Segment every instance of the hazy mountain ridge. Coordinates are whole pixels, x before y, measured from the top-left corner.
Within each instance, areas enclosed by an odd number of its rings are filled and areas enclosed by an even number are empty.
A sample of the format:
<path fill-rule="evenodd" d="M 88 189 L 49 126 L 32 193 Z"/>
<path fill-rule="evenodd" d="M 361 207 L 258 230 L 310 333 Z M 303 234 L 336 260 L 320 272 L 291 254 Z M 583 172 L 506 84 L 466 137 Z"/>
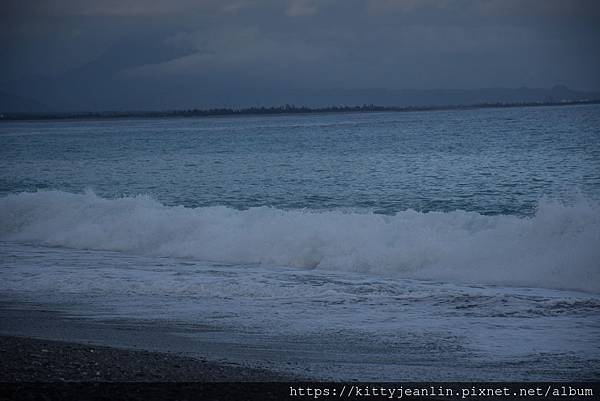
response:
<path fill-rule="evenodd" d="M 287 82 L 275 88 L 257 82 L 251 85 L 240 81 L 241 72 L 229 74 L 226 80 L 204 81 L 185 76 L 177 76 L 173 79 L 165 79 L 134 73 L 139 67 L 156 65 L 191 54 L 193 50 L 186 47 L 173 47 L 161 42 L 153 43 L 137 40 L 134 48 L 129 44 L 114 44 L 94 59 L 77 67 L 56 75 L 34 75 L 7 82 L 0 83 L 0 90 L 6 92 L 0 100 L 0 113 L 80 112 L 127 111 L 138 110 L 153 111 L 222 108 L 236 109 L 256 107 L 277 107 L 283 105 L 292 105 L 298 107 L 321 108 L 333 106 L 350 106 L 373 105 L 384 107 L 409 107 L 470 105 L 492 103 L 549 102 L 593 100 L 600 99 L 600 92 L 589 92 L 573 90 L 563 85 L 556 85 L 550 88 L 529 88 L 433 89 L 387 89 L 381 88 L 363 89 L 300 87 L 295 82 Z"/>

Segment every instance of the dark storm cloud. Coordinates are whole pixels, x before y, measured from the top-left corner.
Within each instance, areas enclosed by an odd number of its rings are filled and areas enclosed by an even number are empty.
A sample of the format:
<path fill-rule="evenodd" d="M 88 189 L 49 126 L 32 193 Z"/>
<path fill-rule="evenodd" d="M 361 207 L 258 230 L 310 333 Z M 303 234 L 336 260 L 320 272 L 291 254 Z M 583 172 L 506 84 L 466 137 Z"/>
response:
<path fill-rule="evenodd" d="M 600 6 L 596 0 L 461 0 L 386 0 L 193 1 L 189 0 L 149 1 L 48 0 L 44 1 L 3 1 L 0 52 L 3 61 L 0 70 L 6 89 L 72 108 L 74 104 L 102 108 L 188 107 L 195 105 L 236 105 L 242 103 L 269 103 L 285 101 L 285 91 L 385 88 L 461 88 L 530 86 L 547 87 L 560 83 L 581 89 L 600 89 L 600 56 L 598 50 Z"/>

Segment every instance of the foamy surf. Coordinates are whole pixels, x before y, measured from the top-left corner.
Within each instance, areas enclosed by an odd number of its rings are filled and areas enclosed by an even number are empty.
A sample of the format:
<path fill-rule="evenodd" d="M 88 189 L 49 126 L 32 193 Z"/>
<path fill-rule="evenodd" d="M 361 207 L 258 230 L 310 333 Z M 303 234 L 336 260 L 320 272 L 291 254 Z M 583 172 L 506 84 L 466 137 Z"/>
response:
<path fill-rule="evenodd" d="M 488 216 L 464 211 L 423 213 L 409 210 L 387 216 L 365 212 L 298 210 L 284 210 L 264 207 L 239 210 L 223 207 L 190 208 L 165 206 L 148 196 L 141 196 L 106 199 L 89 192 L 79 194 L 57 191 L 42 191 L 13 194 L 0 198 L 0 240 L 81 249 L 120 251 L 144 255 L 178 257 L 243 265 L 252 264 L 360 272 L 408 278 L 457 282 L 600 291 L 600 204 L 584 199 L 570 205 L 552 201 L 540 201 L 533 217 L 520 217 L 509 215 Z"/>

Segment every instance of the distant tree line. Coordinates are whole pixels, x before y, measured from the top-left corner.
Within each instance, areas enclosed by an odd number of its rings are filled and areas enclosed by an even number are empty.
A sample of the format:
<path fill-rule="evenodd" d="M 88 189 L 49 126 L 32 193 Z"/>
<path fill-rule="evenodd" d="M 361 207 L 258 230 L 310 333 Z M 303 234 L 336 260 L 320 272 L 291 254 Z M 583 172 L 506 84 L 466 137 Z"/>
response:
<path fill-rule="evenodd" d="M 196 109 L 163 111 L 124 111 L 41 113 L 0 113 L 0 120 L 40 120 L 63 119 L 93 119 L 116 118 L 129 118 L 133 117 L 142 118 L 189 117 L 227 116 L 248 115 L 262 115 L 336 113 L 371 112 L 400 112 L 471 109 L 520 107 L 549 106 L 588 104 L 595 104 L 600 103 L 600 98 L 591 100 L 568 100 L 556 101 L 552 100 L 535 102 L 503 102 L 483 103 L 467 105 L 413 106 L 398 107 L 378 106 L 371 104 L 365 104 L 358 106 L 350 106 L 344 105 L 338 106 L 316 107 L 298 106 L 287 104 L 275 107 L 226 108 Z"/>

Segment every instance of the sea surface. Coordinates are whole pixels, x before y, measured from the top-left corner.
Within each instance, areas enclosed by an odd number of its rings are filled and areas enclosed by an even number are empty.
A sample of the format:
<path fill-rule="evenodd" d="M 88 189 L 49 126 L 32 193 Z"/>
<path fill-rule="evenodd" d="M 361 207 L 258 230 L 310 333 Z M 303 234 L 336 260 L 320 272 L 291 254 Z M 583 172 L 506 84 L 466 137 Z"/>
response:
<path fill-rule="evenodd" d="M 417 112 L 357 113 L 197 118 L 0 122 L 0 300 L 39 305 L 89 319 L 135 321 L 172 326 L 173 333 L 216 344 L 207 357 L 319 378 L 377 380 L 600 380 L 600 105 Z M 10 333 L 11 323 L 4 321 L 0 331 Z"/>

